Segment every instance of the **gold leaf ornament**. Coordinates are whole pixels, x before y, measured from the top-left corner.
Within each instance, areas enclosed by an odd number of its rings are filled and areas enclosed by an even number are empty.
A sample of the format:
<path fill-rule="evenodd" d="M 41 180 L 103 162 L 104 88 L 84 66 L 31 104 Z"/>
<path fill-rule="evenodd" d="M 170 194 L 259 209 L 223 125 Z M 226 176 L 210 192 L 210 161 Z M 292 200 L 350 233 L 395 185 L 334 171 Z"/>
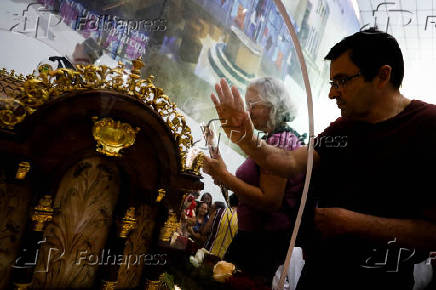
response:
<path fill-rule="evenodd" d="M 123 123 L 119 121 L 115 121 L 110 118 L 104 118 L 98 121 L 98 117 L 93 117 L 94 124 L 93 131 L 93 136 L 97 143 L 97 147 L 96 151 L 104 154 L 107 156 L 121 156 L 120 152 L 123 148 L 127 148 L 131 146 L 135 143 L 136 134 L 140 131 L 140 128 L 133 129 L 131 125 L 127 123 Z"/>
<path fill-rule="evenodd" d="M 165 189 L 159 189 L 158 191 L 158 195 L 156 199 L 156 203 L 157 201 L 158 203 L 162 201 L 166 194 L 166 193 Z"/>
<path fill-rule="evenodd" d="M 16 179 L 20 180 L 24 180 L 26 178 L 27 174 L 30 170 L 31 167 L 29 162 L 25 161 L 19 163 L 18 168 L 16 174 Z"/>
<path fill-rule="evenodd" d="M 40 199 L 38 205 L 34 208 L 34 212 L 32 216 L 32 220 L 34 223 L 34 231 L 43 231 L 44 229 L 45 223 L 51 221 L 53 218 L 54 208 L 53 210 L 52 203 L 53 203 L 52 198 L 50 195 L 45 195 L 44 197 Z"/>
<path fill-rule="evenodd" d="M 120 237 L 124 238 L 128 238 L 127 237 L 132 230 L 136 228 L 135 208 L 134 207 L 130 207 L 127 211 L 123 219 L 122 218 L 121 226 Z"/>

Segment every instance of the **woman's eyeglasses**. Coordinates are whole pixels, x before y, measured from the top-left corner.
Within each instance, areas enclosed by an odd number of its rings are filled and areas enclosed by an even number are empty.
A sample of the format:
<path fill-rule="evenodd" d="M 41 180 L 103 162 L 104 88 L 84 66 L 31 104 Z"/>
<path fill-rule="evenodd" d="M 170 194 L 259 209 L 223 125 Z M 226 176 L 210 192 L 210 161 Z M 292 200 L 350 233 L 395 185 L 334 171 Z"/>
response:
<path fill-rule="evenodd" d="M 257 105 L 270 106 L 272 106 L 271 103 L 263 101 L 264 100 L 258 100 L 260 101 L 250 102 L 245 101 L 247 102 L 245 102 L 246 108 L 246 110 L 250 110 L 251 109 Z"/>

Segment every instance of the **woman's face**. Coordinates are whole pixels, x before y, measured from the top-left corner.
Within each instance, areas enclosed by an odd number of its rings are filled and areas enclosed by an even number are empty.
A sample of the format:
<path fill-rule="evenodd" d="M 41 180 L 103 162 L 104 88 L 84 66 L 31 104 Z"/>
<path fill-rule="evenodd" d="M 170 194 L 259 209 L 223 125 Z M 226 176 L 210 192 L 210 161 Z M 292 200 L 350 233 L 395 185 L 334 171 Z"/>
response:
<path fill-rule="evenodd" d="M 202 215 L 206 215 L 208 211 L 208 205 L 207 203 L 203 203 L 200 205 L 199 212 Z"/>
<path fill-rule="evenodd" d="M 247 110 L 249 111 L 251 119 L 255 128 L 266 133 L 271 125 L 270 115 L 272 107 L 272 105 L 264 101 L 260 98 L 259 94 L 256 89 L 252 88 L 248 88 L 245 95 L 245 99 Z"/>

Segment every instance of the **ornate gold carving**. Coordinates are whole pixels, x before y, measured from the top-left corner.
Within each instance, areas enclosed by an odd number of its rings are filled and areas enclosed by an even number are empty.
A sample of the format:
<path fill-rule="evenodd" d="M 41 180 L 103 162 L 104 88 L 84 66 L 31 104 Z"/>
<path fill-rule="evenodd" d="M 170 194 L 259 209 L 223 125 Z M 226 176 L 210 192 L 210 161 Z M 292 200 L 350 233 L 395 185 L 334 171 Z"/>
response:
<path fill-rule="evenodd" d="M 103 279 L 102 288 L 100 289 L 105 290 L 111 290 L 116 289 L 116 287 L 118 283 L 118 281 L 104 281 Z"/>
<path fill-rule="evenodd" d="M 119 121 L 115 121 L 110 118 L 104 118 L 98 121 L 98 117 L 93 117 L 94 125 L 93 130 L 93 134 L 94 138 L 97 142 L 97 151 L 104 154 L 108 156 L 122 156 L 119 152 L 122 148 L 127 148 L 134 144 L 135 141 L 136 133 L 139 132 L 140 128 L 133 129 L 128 123 L 123 123 Z"/>
<path fill-rule="evenodd" d="M 148 280 L 145 289 L 148 290 L 162 290 L 167 288 L 164 288 L 164 283 L 162 281 L 158 280 Z"/>
<path fill-rule="evenodd" d="M 147 280 L 145 290 L 168 290 L 170 289 L 166 283 L 164 279 L 164 277 L 165 273 L 163 273 L 159 276 L 159 280 Z"/>
<path fill-rule="evenodd" d="M 156 199 L 156 202 L 161 202 L 164 197 L 165 197 L 166 191 L 163 189 L 159 189 L 158 191 L 158 195 Z"/>
<path fill-rule="evenodd" d="M 45 223 L 52 220 L 53 218 L 53 213 L 54 211 L 52 207 L 52 197 L 49 195 L 45 195 L 44 197 L 40 199 L 38 205 L 34 208 L 34 212 L 32 216 L 32 220 L 34 223 L 34 231 L 43 231 Z"/>
<path fill-rule="evenodd" d="M 20 162 L 18 166 L 18 168 L 16 174 L 16 179 L 22 180 L 25 179 L 27 174 L 30 170 L 30 163 L 28 162 Z"/>
<path fill-rule="evenodd" d="M 185 166 L 184 170 L 187 171 L 191 172 L 197 175 L 200 175 L 200 170 L 203 165 L 204 157 L 204 152 L 198 150 L 197 148 L 193 147 L 188 152 L 188 154 L 183 156 L 185 161 Z"/>
<path fill-rule="evenodd" d="M 180 224 L 177 218 L 177 216 L 174 210 L 173 209 L 169 209 L 167 222 L 166 221 L 161 229 L 160 234 L 160 240 L 163 242 L 169 242 L 173 233 L 180 227 Z"/>
<path fill-rule="evenodd" d="M 120 237 L 125 238 L 129 235 L 130 231 L 136 228 L 135 208 L 134 207 L 130 207 L 127 211 L 126 214 L 122 220 L 121 226 Z"/>
<path fill-rule="evenodd" d="M 17 76 L 12 70 L 10 74 L 4 69 L 0 71 L 0 79 L 7 79 L 7 82 L 16 82 L 21 84 L 20 92 L 16 90 L 8 95 L 7 101 L 0 102 L 0 128 L 14 129 L 15 125 L 22 122 L 26 117 L 38 109 L 41 105 L 59 97 L 65 93 L 76 92 L 92 89 L 107 89 L 127 94 L 139 100 L 157 112 L 170 129 L 179 147 L 181 158 L 180 168 L 183 172 L 185 168 L 184 158 L 188 149 L 192 146 L 191 130 L 187 125 L 184 117 L 161 88 L 156 87 L 153 83 L 153 75 L 143 80 L 139 72 L 144 65 L 141 59 L 133 60 L 131 72 L 126 71 L 123 63 L 119 62 L 117 67 L 112 68 L 102 65 L 76 65 L 77 70 L 63 69 L 52 70 L 50 65 L 39 69 L 39 75 Z"/>
<path fill-rule="evenodd" d="M 200 169 L 202 168 L 204 160 L 204 152 L 202 152 L 200 151 L 195 157 L 192 163 L 192 167 L 191 169 L 195 174 L 199 175 L 200 173 Z"/>

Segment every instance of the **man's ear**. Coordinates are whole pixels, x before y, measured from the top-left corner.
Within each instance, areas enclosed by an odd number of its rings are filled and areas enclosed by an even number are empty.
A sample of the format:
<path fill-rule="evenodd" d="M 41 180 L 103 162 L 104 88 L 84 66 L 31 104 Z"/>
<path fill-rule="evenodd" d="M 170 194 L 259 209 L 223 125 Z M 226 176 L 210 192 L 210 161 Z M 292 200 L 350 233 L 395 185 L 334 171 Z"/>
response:
<path fill-rule="evenodd" d="M 384 65 L 379 69 L 378 76 L 379 82 L 379 86 L 384 86 L 390 82 L 392 67 L 388 65 Z"/>

